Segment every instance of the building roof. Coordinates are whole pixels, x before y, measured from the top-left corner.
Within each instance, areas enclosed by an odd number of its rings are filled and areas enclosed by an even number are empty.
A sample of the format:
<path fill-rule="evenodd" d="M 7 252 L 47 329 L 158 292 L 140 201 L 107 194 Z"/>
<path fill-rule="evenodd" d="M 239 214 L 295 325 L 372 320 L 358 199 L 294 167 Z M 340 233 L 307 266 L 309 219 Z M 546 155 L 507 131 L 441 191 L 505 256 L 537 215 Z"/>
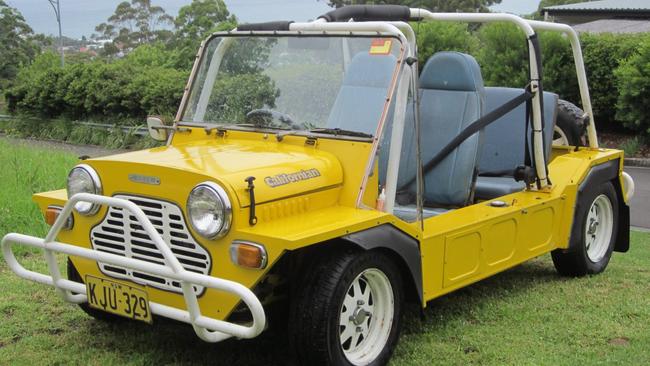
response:
<path fill-rule="evenodd" d="M 650 13 L 650 1 L 646 0 L 602 0 L 598 1 L 592 1 L 573 4 L 553 6 L 546 7 L 542 9 L 542 13 L 546 11 L 550 13 L 565 13 L 565 14 L 578 12 L 582 13 L 586 12 L 591 13 L 596 12 L 619 13 L 619 12 L 628 13 Z"/>
<path fill-rule="evenodd" d="M 614 33 L 618 34 L 623 33 L 641 33 L 650 32 L 650 20 L 612 19 L 602 19 L 586 23 L 575 25 L 573 27 L 577 32 L 584 33 Z"/>

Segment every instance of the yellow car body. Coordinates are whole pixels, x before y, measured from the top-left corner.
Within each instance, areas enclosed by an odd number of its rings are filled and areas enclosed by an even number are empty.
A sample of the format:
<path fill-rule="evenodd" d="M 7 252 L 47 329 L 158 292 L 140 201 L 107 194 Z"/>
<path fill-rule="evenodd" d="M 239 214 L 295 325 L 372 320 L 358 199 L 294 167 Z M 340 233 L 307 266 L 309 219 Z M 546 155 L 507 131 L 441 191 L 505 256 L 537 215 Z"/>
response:
<path fill-rule="evenodd" d="M 428 301 L 551 251 L 568 247 L 578 188 L 594 166 L 615 160 L 619 168 L 619 183 L 622 188 L 622 150 L 556 147 L 548 169 L 553 186 L 543 190 L 528 190 L 497 198 L 507 207 L 494 207 L 487 201 L 461 208 L 447 214 L 425 219 L 423 228 L 419 222 L 407 223 L 392 215 L 380 211 L 355 207 L 359 181 L 370 152 L 370 143 L 319 138 L 314 145 L 305 145 L 305 137 L 289 136 L 279 143 L 272 134 L 251 132 L 229 132 L 224 136 L 207 135 L 203 128 L 194 128 L 189 132 L 176 134 L 169 146 L 82 161 L 100 172 L 105 195 L 110 196 L 121 193 L 171 201 L 184 209 L 189 192 L 196 184 L 208 180 L 217 182 L 225 187 L 233 203 L 233 227 L 226 236 L 215 240 L 206 240 L 196 233 L 192 234 L 209 252 L 214 261 L 209 275 L 235 281 L 252 289 L 282 256 L 297 250 L 382 225 L 391 225 L 419 242 L 421 263 L 421 279 L 422 287 L 421 304 L 424 308 Z M 286 184 L 278 189 L 260 183 L 256 185 L 258 222 L 254 227 L 248 224 L 249 205 L 246 177 L 254 174 L 260 182 L 266 177 L 303 171 L 317 168 L 321 176 Z M 263 270 L 243 268 L 232 263 L 227 252 L 233 240 L 244 240 L 263 244 L 269 253 L 269 265 Z M 107 210 L 104 206 L 97 214 L 90 217 L 75 214 L 73 230 L 61 232 L 57 240 L 91 249 L 88 232 L 103 220 Z M 198 300 L 204 315 L 225 320 L 240 300 L 235 297 L 210 288 Z M 153 301 L 182 309 L 185 305 L 182 295 L 147 287 L 149 298 Z M 34 199 L 44 213 L 49 206 L 63 206 L 67 198 L 64 190 L 34 194 Z M 73 257 L 72 261 L 82 276 L 105 277 L 95 261 Z M 161 178 L 159 186 L 130 181 L 128 176 L 135 173 Z M 370 207 L 376 202 L 378 191 L 367 190 L 363 201 Z"/>

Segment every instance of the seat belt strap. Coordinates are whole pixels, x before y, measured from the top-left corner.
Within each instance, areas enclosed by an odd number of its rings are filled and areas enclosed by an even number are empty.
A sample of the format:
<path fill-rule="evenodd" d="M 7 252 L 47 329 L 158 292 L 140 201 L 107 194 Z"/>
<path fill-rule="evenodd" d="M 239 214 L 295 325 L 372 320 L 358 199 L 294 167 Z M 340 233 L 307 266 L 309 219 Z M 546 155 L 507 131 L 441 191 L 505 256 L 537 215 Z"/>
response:
<path fill-rule="evenodd" d="M 499 107 L 473 122 L 463 130 L 437 153 L 432 159 L 423 166 L 423 176 L 440 163 L 452 152 L 466 140 L 473 135 L 490 124 L 498 120 L 506 114 L 516 108 L 523 103 L 532 99 L 533 95 L 530 91 L 526 90 L 522 94 L 512 99 Z M 398 190 L 402 190 L 414 183 L 417 177 L 413 177 L 399 188 L 398 186 Z"/>

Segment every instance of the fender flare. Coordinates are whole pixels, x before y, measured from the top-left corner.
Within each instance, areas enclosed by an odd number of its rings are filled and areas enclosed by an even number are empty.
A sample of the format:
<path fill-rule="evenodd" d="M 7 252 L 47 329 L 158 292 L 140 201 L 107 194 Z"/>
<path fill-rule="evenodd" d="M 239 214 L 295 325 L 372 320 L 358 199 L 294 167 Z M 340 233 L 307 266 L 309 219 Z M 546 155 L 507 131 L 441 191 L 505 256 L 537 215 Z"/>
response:
<path fill-rule="evenodd" d="M 390 224 L 384 224 L 375 227 L 343 236 L 342 239 L 353 243 L 366 250 L 379 249 L 386 249 L 392 252 L 400 258 L 410 275 L 420 303 L 423 302 L 422 267 L 419 241 Z"/>
<path fill-rule="evenodd" d="M 614 251 L 621 252 L 626 252 L 629 250 L 630 224 L 630 207 L 625 203 L 623 190 L 619 178 L 619 172 L 621 161 L 620 159 L 615 159 L 592 167 L 587 176 L 580 185 L 578 189 L 573 221 L 571 231 L 571 237 L 576 237 L 577 233 L 580 228 L 575 221 L 575 214 L 582 208 L 580 198 L 589 187 L 609 182 L 613 183 L 619 200 L 618 225 L 618 231 L 616 234 L 616 241 Z M 569 250 L 573 249 L 570 243 Z"/>

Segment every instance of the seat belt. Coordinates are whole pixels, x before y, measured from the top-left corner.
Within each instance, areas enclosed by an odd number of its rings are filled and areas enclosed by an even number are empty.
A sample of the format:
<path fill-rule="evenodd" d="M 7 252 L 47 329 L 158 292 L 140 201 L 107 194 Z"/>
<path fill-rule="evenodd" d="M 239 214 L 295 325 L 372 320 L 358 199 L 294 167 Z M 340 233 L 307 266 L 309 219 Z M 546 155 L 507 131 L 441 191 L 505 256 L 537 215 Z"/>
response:
<path fill-rule="evenodd" d="M 527 88 L 522 94 L 514 98 L 470 124 L 445 146 L 428 162 L 422 167 L 423 175 L 425 175 L 440 163 L 452 152 L 466 140 L 473 135 L 490 124 L 498 120 L 506 114 L 516 108 L 524 102 L 529 101 L 533 98 L 533 94 Z M 413 177 L 400 187 L 397 190 L 403 190 L 415 182 L 416 177 Z"/>

